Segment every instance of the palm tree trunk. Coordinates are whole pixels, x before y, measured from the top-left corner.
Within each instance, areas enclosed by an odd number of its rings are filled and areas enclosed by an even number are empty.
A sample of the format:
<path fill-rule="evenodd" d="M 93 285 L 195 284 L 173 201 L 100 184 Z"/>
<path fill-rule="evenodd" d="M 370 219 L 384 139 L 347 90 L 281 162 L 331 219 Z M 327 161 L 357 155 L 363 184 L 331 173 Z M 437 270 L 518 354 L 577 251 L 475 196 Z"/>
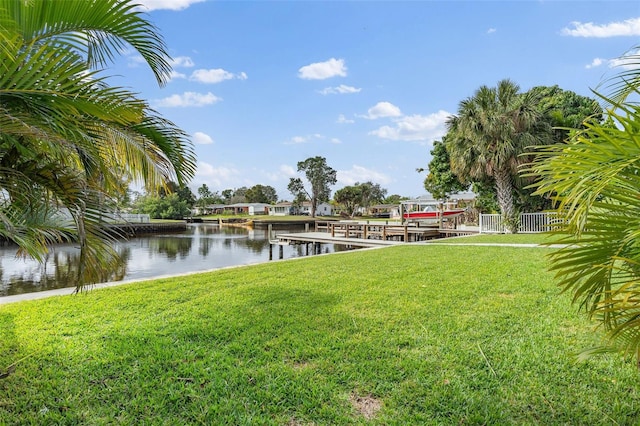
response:
<path fill-rule="evenodd" d="M 495 174 L 496 189 L 498 202 L 501 210 L 503 222 L 507 233 L 516 233 L 518 228 L 517 220 L 514 203 L 512 177 L 508 170 L 498 170 Z"/>

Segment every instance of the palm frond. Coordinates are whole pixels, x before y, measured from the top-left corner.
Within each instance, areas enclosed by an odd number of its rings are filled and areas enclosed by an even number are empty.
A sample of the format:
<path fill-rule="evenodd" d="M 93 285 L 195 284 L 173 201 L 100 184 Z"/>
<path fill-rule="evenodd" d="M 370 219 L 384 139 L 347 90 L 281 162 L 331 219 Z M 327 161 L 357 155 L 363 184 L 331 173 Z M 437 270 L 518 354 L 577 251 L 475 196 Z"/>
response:
<path fill-rule="evenodd" d="M 100 69 L 126 48 L 132 47 L 146 60 L 160 84 L 166 82 L 171 70 L 165 44 L 155 27 L 143 17 L 132 2 L 124 0 L 66 0 L 62 2 L 14 0 L 0 0 L 0 196 L 0 235 L 17 243 L 23 254 L 42 260 L 50 244 L 73 241 L 80 248 L 81 266 L 77 278 L 78 286 L 101 280 L 117 263 L 117 256 L 111 247 L 112 236 L 104 227 L 104 219 L 110 215 L 105 206 L 110 197 L 122 189 L 122 174 L 133 177 L 154 188 L 172 179 L 183 184 L 194 175 L 195 155 L 186 134 L 170 122 L 160 117 L 132 93 L 124 89 L 110 86 Z"/>
<path fill-rule="evenodd" d="M 608 115 L 617 122 L 617 127 L 586 122 L 584 130 L 576 133 L 567 144 L 540 148 L 528 172 L 541 176 L 536 193 L 549 195 L 556 201 L 557 212 L 566 224 L 562 231 L 571 235 L 562 242 L 569 244 L 551 255 L 552 268 L 556 273 L 559 286 L 572 293 L 574 301 L 605 328 L 610 344 L 605 345 L 604 350 L 609 350 L 612 344 L 626 355 L 639 356 L 640 349 L 640 108 L 629 104 L 619 104 Z M 588 350 L 596 354 L 600 349 Z"/>
<path fill-rule="evenodd" d="M 622 69 L 619 73 L 604 81 L 599 90 L 601 93 L 604 89 L 610 92 L 609 99 L 606 99 L 606 104 L 610 106 L 619 106 L 623 105 L 631 94 L 637 93 L 640 86 L 640 46 L 636 46 L 617 59 L 617 67 Z"/>
<path fill-rule="evenodd" d="M 137 11 L 135 2 L 121 0 L 65 0 L 63 8 L 58 2 L 46 1 L 0 0 L 0 8 L 15 21 L 26 44 L 31 45 L 45 44 L 59 48 L 71 48 L 82 53 L 91 68 L 103 67 L 112 62 L 115 56 L 123 53 L 126 47 L 131 47 L 143 57 L 153 72 L 159 84 L 163 85 L 168 81 L 171 71 L 170 59 L 165 43 L 156 27 L 142 16 L 141 12 Z"/>

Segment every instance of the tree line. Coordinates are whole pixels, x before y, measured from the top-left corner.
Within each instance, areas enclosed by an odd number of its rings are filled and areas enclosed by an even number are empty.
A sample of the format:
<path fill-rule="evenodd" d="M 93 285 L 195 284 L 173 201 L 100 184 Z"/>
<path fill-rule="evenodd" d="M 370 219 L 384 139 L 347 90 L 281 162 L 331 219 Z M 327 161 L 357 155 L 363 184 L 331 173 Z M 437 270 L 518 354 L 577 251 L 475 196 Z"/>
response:
<path fill-rule="evenodd" d="M 233 189 L 226 189 L 220 192 L 210 190 L 207 184 L 202 184 L 197 190 L 196 196 L 187 185 L 179 185 L 173 182 L 169 182 L 166 189 L 161 189 L 151 194 L 140 194 L 132 201 L 121 206 L 121 208 L 128 208 L 135 213 L 149 214 L 152 218 L 171 219 L 180 219 L 192 216 L 195 207 L 202 211 L 212 205 L 228 205 L 238 203 L 257 203 L 274 204 L 278 201 L 276 189 L 271 186 L 258 184 L 248 188 L 244 187 Z"/>
<path fill-rule="evenodd" d="M 279 201 L 276 190 L 272 186 L 259 184 L 249 187 L 211 191 L 206 183 L 197 188 L 197 195 L 186 185 L 180 185 L 169 181 L 165 188 L 161 188 L 154 194 L 138 194 L 134 197 L 129 190 L 129 196 L 123 197 L 118 205 L 118 209 L 127 209 L 135 213 L 149 214 L 151 218 L 166 219 L 180 219 L 192 216 L 195 208 L 204 213 L 213 206 L 220 206 L 241 203 L 254 203 L 275 204 Z M 309 191 L 301 178 L 292 178 L 289 189 L 293 198 L 292 206 L 301 206 L 303 202 L 312 202 L 313 217 L 319 202 L 330 202 L 345 214 L 352 217 L 377 203 L 388 204 L 399 204 L 405 197 L 395 194 L 387 197 L 387 191 L 378 184 L 370 181 L 343 187 L 336 191 L 332 200 L 330 185 L 332 173 L 309 175 L 316 178 L 315 186 L 309 182 Z M 322 157 L 315 157 L 304 161 L 319 161 L 327 170 L 332 169 L 326 165 L 326 160 Z"/>

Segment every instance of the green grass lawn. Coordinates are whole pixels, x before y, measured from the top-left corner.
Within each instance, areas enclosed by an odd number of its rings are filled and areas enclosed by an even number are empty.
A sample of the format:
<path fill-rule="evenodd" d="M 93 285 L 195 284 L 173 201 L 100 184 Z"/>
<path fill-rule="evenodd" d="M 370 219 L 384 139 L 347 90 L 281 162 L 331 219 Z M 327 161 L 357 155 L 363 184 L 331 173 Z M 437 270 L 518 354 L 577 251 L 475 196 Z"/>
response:
<path fill-rule="evenodd" d="M 413 245 L 344 253 L 223 270 L 211 273 L 132 284 L 82 294 L 0 306 L 0 371 L 19 360 L 14 373 L 0 381 L 0 424 L 244 424 L 277 425 L 396 424 L 585 424 L 637 424 L 640 414 L 639 374 L 634 362 L 603 355 L 578 364 L 573 355 L 599 341 L 592 327 L 554 284 L 544 256 L 550 249 L 471 246 Z"/>
<path fill-rule="evenodd" d="M 503 244 L 538 244 L 542 245 L 547 244 L 552 244 L 560 239 L 562 237 L 556 234 L 537 233 L 535 234 L 479 234 L 441 239 L 431 241 L 431 242 L 444 243 L 463 243 L 468 244 L 476 243 Z"/>

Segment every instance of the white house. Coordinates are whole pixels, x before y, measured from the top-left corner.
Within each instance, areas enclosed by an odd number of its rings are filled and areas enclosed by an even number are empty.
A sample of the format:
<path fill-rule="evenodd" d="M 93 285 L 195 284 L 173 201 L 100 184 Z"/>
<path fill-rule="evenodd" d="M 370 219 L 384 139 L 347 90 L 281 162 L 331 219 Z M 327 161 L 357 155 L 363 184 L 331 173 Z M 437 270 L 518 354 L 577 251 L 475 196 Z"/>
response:
<path fill-rule="evenodd" d="M 262 215 L 268 214 L 271 206 L 269 204 L 261 203 L 235 203 L 237 204 L 224 205 L 225 211 L 229 211 L 235 214 Z"/>
<path fill-rule="evenodd" d="M 381 204 L 377 205 L 369 206 L 369 213 L 375 217 L 386 218 L 391 218 L 396 219 L 400 218 L 400 209 L 399 205 L 395 204 Z"/>
<path fill-rule="evenodd" d="M 196 215 L 201 215 L 222 214 L 224 210 L 225 206 L 224 204 L 211 204 L 203 207 L 201 206 L 195 206 L 192 210 L 192 214 L 198 216 Z"/>
<path fill-rule="evenodd" d="M 300 206 L 296 206 L 291 202 L 281 202 L 269 207 L 269 215 L 279 216 L 290 215 L 311 215 L 311 202 L 305 201 Z M 316 211 L 316 216 L 332 216 L 332 208 L 330 204 L 323 202 L 317 204 Z"/>

